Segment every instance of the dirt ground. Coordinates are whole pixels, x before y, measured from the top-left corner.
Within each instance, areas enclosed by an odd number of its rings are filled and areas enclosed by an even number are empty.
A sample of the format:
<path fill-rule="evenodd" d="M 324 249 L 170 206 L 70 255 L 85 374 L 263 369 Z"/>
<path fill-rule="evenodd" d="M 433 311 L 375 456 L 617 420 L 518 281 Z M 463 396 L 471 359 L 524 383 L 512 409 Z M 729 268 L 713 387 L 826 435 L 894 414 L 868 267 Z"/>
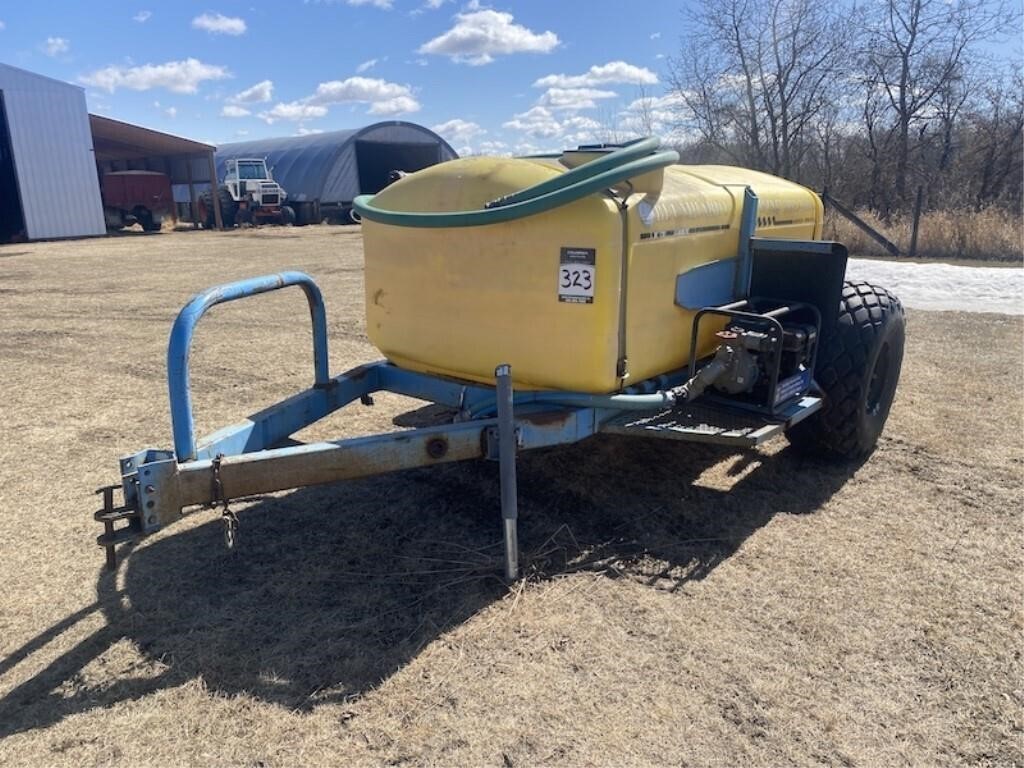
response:
<path fill-rule="evenodd" d="M 174 314 L 193 292 L 217 282 L 294 267 L 317 277 L 327 298 L 333 372 L 377 358 L 364 337 L 361 240 L 355 228 L 316 227 L 223 233 L 179 233 L 0 247 L 0 388 L 3 417 L 0 507 L 0 765 L 9 766 L 567 765 L 1022 765 L 1022 747 L 1022 470 L 1022 319 L 993 315 L 909 312 L 908 354 L 896 403 L 878 451 L 861 466 L 838 467 L 795 456 L 783 439 L 751 454 L 657 441 L 607 437 L 520 458 L 521 536 L 529 577 L 509 590 L 495 578 L 500 539 L 496 464 L 467 463 L 291 492 L 241 505 L 241 547 L 225 552 L 216 512 L 200 512 L 136 546 L 113 577 L 103 570 L 93 489 L 116 479 L 118 456 L 147 446 L 170 447 L 164 346 Z M 215 309 L 201 324 L 192 363 L 200 432 L 211 431 L 310 383 L 309 321 L 300 294 L 289 291 Z M 391 419 L 416 404 L 382 395 L 375 406 L 346 408 L 310 434 L 335 437 L 395 428 Z"/>

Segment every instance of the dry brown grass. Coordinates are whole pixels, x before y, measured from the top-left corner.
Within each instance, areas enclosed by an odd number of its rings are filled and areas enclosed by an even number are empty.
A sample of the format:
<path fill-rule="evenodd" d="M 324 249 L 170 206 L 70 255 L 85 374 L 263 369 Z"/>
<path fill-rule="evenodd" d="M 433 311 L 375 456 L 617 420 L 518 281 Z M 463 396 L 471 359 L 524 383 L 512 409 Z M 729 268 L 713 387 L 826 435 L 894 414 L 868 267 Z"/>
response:
<path fill-rule="evenodd" d="M 885 435 L 874 457 L 859 467 L 838 467 L 798 458 L 781 442 L 747 455 L 705 447 L 610 438 L 521 457 L 522 538 L 530 576 L 509 592 L 494 578 L 499 538 L 496 467 L 471 463 L 286 493 L 241 505 L 241 550 L 225 553 L 216 514 L 202 511 L 137 546 L 113 577 L 101 569 L 92 489 L 113 479 L 119 453 L 169 442 L 163 358 L 170 320 L 192 291 L 216 282 L 293 266 L 311 271 L 326 291 L 335 372 L 375 357 L 362 332 L 361 241 L 354 230 L 315 227 L 224 233 L 189 233 L 0 247 L 0 390 L 3 394 L 4 454 L 0 474 L 0 766 L 584 765 L 1021 765 L 1022 698 L 1022 321 L 1016 317 L 911 312 L 905 376 Z M 284 293 L 217 309 L 202 323 L 192 363 L 202 432 L 307 385 L 310 367 L 303 299 Z M 382 395 L 374 408 L 348 408 L 311 433 L 331 437 L 386 429 L 411 403 Z"/>
<path fill-rule="evenodd" d="M 970 210 L 934 211 L 922 214 L 919 230 L 917 257 L 950 261 L 990 261 L 1019 262 L 1024 260 L 1024 234 L 1021 217 L 996 208 L 990 208 L 977 212 Z M 826 213 L 824 237 L 844 243 L 852 255 L 888 257 L 886 251 L 852 222 L 831 210 Z M 884 223 L 869 211 L 857 211 L 858 215 L 899 247 L 902 253 L 908 252 L 911 240 L 912 216 L 899 217 Z"/>

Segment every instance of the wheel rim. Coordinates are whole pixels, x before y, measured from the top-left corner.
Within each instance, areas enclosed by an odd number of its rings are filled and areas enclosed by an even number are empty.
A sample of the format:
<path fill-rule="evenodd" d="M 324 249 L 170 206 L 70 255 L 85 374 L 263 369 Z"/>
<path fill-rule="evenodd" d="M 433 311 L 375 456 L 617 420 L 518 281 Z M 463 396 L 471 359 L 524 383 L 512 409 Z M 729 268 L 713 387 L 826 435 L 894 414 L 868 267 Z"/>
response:
<path fill-rule="evenodd" d="M 889 377 L 891 354 L 889 343 L 884 343 L 880 351 L 871 374 L 869 383 L 866 407 L 867 413 L 872 416 L 877 415 L 881 409 Z"/>

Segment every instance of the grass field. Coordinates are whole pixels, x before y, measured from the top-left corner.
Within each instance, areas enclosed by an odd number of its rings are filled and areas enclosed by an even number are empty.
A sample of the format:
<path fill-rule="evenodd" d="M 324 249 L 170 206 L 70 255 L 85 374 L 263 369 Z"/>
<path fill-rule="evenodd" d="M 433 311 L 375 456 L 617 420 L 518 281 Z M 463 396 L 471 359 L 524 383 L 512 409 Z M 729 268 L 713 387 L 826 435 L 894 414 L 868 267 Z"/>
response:
<path fill-rule="evenodd" d="M 136 546 L 113 576 L 102 570 L 93 489 L 116 479 L 117 456 L 146 446 L 170 447 L 163 357 L 172 316 L 194 291 L 216 282 L 293 267 L 310 271 L 325 289 L 334 372 L 377 357 L 364 337 L 361 240 L 356 229 L 319 227 L 218 233 L 193 232 L 0 247 L 0 377 L 4 430 L 0 496 L 0 766 L 587 765 L 1022 765 L 1022 516 L 1022 319 L 993 315 L 909 312 L 908 356 L 894 409 L 878 450 L 864 465 L 840 467 L 800 458 L 782 440 L 754 453 L 611 437 L 520 458 L 521 536 L 529 577 L 509 590 L 494 577 L 500 550 L 496 465 L 472 462 L 293 492 L 240 505 L 241 549 L 225 552 L 216 512 L 200 512 Z M 200 327 L 192 363 L 200 432 L 207 432 L 307 385 L 311 376 L 309 323 L 300 294 L 289 291 L 213 310 Z M 394 428 L 392 419 L 417 404 L 381 395 L 374 408 L 346 408 L 309 436 L 334 437 Z"/>
<path fill-rule="evenodd" d="M 1021 213 L 1003 210 L 993 207 L 979 211 L 960 209 L 929 211 L 922 215 L 919 225 L 917 258 L 921 260 L 938 260 L 956 263 L 972 263 L 981 261 L 1019 265 L 1024 259 L 1024 233 L 1021 222 Z M 852 254 L 888 258 L 889 254 L 869 236 L 847 219 L 829 209 L 825 218 L 824 238 L 845 243 Z M 897 245 L 903 255 L 909 252 L 912 235 L 912 216 L 897 216 L 887 222 L 882 222 L 869 210 L 857 210 L 858 216 Z"/>

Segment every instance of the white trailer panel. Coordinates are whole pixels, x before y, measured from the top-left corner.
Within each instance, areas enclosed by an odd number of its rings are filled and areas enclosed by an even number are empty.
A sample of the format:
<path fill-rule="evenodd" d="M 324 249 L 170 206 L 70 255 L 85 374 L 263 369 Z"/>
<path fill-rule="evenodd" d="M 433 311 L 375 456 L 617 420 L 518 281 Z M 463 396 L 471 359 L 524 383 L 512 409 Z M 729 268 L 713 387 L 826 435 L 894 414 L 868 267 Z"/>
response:
<path fill-rule="evenodd" d="M 27 235 L 31 239 L 63 238 L 106 234 L 105 223 L 84 90 L 76 86 L 12 67 L 0 63 L 0 81 Z"/>

